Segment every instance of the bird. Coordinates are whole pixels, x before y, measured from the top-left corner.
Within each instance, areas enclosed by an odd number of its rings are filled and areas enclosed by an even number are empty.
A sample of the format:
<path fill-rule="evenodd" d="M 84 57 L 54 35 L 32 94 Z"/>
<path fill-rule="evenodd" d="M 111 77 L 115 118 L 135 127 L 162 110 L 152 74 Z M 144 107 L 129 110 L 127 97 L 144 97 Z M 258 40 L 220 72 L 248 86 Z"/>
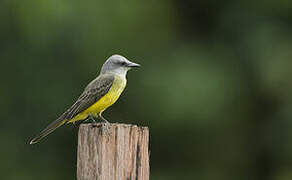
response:
<path fill-rule="evenodd" d="M 110 124 L 102 115 L 105 110 L 116 102 L 120 96 L 126 86 L 127 82 L 126 76 L 128 71 L 133 68 L 140 67 L 140 64 L 135 63 L 130 61 L 122 55 L 115 54 L 109 57 L 102 66 L 101 70 L 99 75 L 86 86 L 84 90 L 72 106 L 69 108 L 60 116 L 54 121 L 52 122 L 34 138 L 30 142 L 30 144 L 34 144 L 39 142 L 39 141 L 64 124 L 80 122 L 90 118 L 90 119 L 95 120 L 94 118 L 100 118 L 103 125 L 104 124 Z"/>

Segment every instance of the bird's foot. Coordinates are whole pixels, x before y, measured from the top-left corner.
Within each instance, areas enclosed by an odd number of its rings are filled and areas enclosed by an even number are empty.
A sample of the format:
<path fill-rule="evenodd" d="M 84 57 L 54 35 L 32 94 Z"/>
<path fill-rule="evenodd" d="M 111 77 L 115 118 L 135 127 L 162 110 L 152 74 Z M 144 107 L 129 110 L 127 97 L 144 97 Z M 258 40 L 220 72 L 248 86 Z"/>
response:
<path fill-rule="evenodd" d="M 91 115 L 89 115 L 87 119 L 87 121 L 91 121 L 90 124 L 91 122 L 91 127 L 95 128 L 98 127 L 98 124 L 95 118 Z"/>
<path fill-rule="evenodd" d="M 111 133 L 110 132 L 110 127 L 111 129 L 110 125 L 111 126 L 109 122 L 101 122 L 101 127 L 103 135 L 104 134 L 109 138 Z"/>
<path fill-rule="evenodd" d="M 97 116 L 101 119 L 101 123 L 102 127 L 101 125 L 102 131 L 102 133 L 106 135 L 109 140 L 110 134 L 110 126 L 111 126 L 109 122 L 101 115 L 101 113 Z"/>
<path fill-rule="evenodd" d="M 94 123 L 91 123 L 91 127 L 94 128 L 99 127 L 97 123 L 96 122 L 92 122 Z"/>

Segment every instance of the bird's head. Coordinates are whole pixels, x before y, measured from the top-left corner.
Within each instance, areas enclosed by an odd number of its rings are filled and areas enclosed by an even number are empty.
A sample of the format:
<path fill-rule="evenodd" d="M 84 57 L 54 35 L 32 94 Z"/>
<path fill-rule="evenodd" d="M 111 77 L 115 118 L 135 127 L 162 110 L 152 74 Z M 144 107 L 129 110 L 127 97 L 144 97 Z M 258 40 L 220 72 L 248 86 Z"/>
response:
<path fill-rule="evenodd" d="M 132 69 L 130 68 L 140 67 L 140 65 L 136 63 L 130 61 L 124 57 L 120 55 L 113 55 L 109 57 L 103 65 L 101 71 L 101 73 L 112 73 L 120 75 L 125 76 L 128 70 Z"/>

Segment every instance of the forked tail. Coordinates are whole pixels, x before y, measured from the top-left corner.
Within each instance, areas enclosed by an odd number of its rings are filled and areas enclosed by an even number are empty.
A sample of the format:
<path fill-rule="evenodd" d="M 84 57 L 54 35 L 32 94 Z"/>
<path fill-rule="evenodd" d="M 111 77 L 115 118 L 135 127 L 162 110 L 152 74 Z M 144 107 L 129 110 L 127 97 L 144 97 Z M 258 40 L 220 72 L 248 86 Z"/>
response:
<path fill-rule="evenodd" d="M 63 115 L 57 119 L 50 124 L 42 131 L 41 131 L 39 135 L 34 138 L 30 141 L 30 144 L 34 144 L 37 143 L 46 136 L 62 125 L 68 120 L 64 119 L 64 116 Z"/>

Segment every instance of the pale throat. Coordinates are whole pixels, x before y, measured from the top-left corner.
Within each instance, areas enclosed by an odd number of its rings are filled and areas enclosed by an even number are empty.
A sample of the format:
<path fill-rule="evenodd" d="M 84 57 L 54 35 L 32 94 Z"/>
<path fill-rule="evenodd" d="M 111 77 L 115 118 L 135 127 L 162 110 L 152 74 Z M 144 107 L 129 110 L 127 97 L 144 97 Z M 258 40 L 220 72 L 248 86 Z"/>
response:
<path fill-rule="evenodd" d="M 126 68 L 116 68 L 118 69 L 114 69 L 109 71 L 104 72 L 104 74 L 113 74 L 122 78 L 125 78 L 126 80 L 127 71 L 130 69 Z"/>

